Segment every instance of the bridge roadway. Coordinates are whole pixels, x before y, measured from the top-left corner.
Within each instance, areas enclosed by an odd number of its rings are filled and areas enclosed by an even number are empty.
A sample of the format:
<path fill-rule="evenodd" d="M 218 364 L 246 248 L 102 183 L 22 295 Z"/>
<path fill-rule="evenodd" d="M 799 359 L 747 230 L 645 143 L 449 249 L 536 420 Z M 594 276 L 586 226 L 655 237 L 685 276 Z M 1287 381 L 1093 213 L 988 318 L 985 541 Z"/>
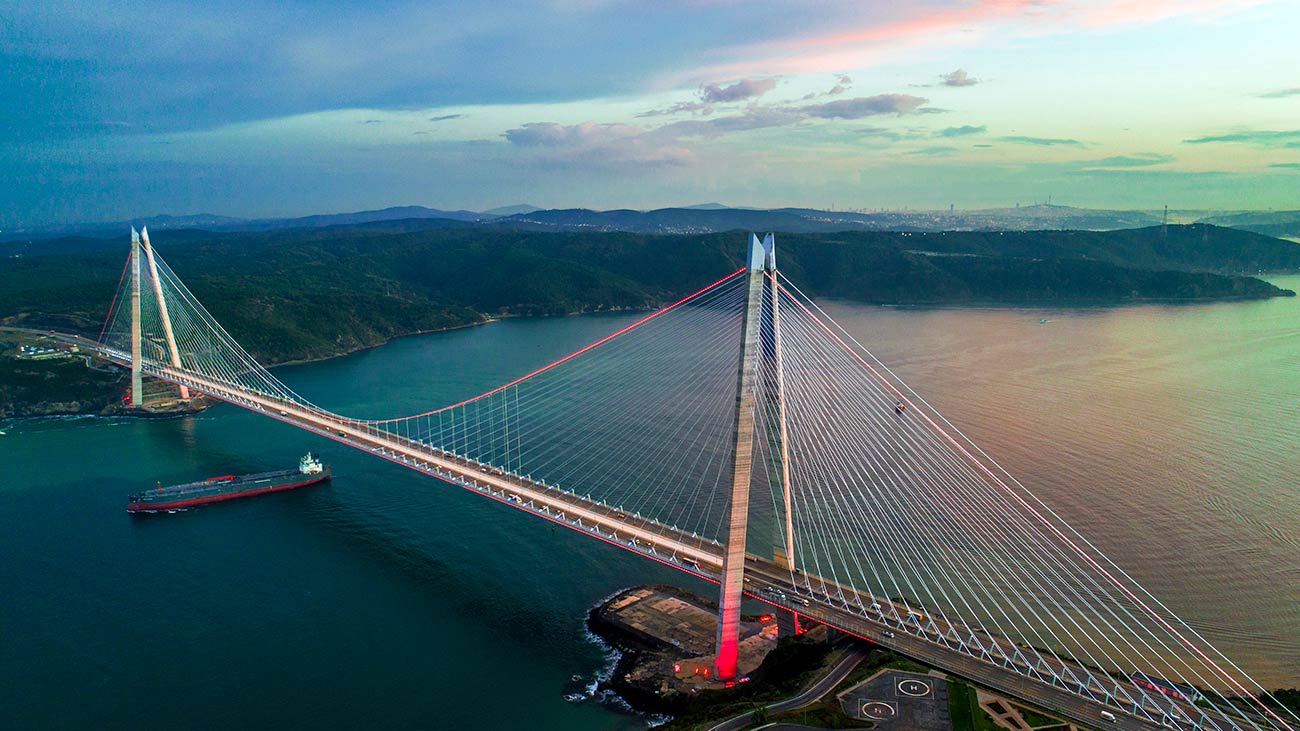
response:
<path fill-rule="evenodd" d="M 788 594 L 783 598 L 760 589 L 750 594 L 768 603 L 795 611 L 801 615 L 862 638 L 934 667 L 1058 714 L 1073 722 L 1093 728 L 1114 728 L 1126 731 L 1163 731 L 1161 724 L 1086 697 L 1061 687 L 1028 677 L 1024 674 L 919 635 L 920 628 L 890 621 L 884 617 L 873 619 L 856 610 L 839 607 L 805 594 Z M 790 572 L 771 562 L 751 557 L 746 566 L 746 577 L 755 583 L 764 582 L 772 586 L 790 586 Z M 1014 643 L 1004 638 L 992 638 L 1009 655 L 1014 649 Z M 1102 711 L 1109 711 L 1117 717 L 1114 723 L 1102 719 Z M 1077 675 L 1087 677 L 1081 668 L 1074 668 Z M 844 595 L 850 596 L 855 593 L 849 588 Z M 1141 697 L 1133 687 L 1132 696 Z M 830 584 L 832 591 L 841 587 Z M 941 628 L 947 629 L 936 619 Z"/>
<path fill-rule="evenodd" d="M 457 455 L 312 407 L 230 385 L 156 361 L 146 360 L 143 372 L 376 455 L 459 486 L 716 583 L 721 573 L 721 544 L 570 492 Z M 877 599 L 815 576 L 817 584 L 825 587 L 820 597 L 792 585 L 790 570 L 769 560 L 747 555 L 745 594 L 774 606 L 784 608 L 987 687 L 1061 715 L 1071 721 L 1094 728 L 1114 728 L 1120 731 L 1161 731 L 1162 724 L 1040 680 L 924 637 L 921 627 L 829 603 L 831 596 L 855 596 L 857 600 L 894 606 L 889 599 Z M 77 336 L 55 334 L 56 338 L 129 368 L 131 355 Z M 991 638 L 1008 656 L 1015 653 L 1014 643 L 1004 638 Z M 1201 723 L 1206 731 L 1230 731 L 1233 727 L 1219 723 Z M 1201 714 L 1194 706 L 1178 704 L 1187 719 Z M 1103 720 L 1100 712 L 1108 710 L 1117 716 L 1114 723 Z M 932 625 L 945 634 L 949 628 L 932 617 Z M 1191 731 L 1191 724 L 1175 722 L 1174 730 Z M 789 593 L 764 591 L 768 587 L 790 587 Z M 1077 665 L 1071 669 L 1079 678 L 1090 675 Z M 1124 683 L 1131 696 L 1142 698 L 1140 691 Z"/>

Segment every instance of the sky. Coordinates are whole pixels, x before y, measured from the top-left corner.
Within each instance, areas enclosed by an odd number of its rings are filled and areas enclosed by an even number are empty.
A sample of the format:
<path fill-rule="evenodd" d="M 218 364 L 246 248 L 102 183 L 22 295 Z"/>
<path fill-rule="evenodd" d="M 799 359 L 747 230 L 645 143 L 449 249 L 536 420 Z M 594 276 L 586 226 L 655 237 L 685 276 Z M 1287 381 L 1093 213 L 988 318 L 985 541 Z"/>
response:
<path fill-rule="evenodd" d="M 1300 209 L 1300 3 L 1295 0 L 803 0 L 548 0 L 484 3 L 384 0 L 369 3 L 229 1 L 137 3 L 10 0 L 0 4 L 0 171 L 0 228 L 200 213 L 270 217 L 412 205 L 480 210 L 523 202 L 543 207 L 651 208 L 719 201 L 727 205 L 876 209 L 1010 206 L 1045 201 L 1093 208 Z"/>

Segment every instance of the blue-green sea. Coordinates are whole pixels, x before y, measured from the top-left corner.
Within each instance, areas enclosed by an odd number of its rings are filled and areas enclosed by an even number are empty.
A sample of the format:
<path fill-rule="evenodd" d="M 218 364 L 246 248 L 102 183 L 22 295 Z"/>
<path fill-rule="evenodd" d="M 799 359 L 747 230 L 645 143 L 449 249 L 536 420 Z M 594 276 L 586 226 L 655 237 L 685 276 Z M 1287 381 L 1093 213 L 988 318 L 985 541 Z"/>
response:
<path fill-rule="evenodd" d="M 587 608 L 628 584 L 688 580 L 682 574 L 378 459 L 222 404 L 196 417 L 163 421 L 79 418 L 0 422 L 0 727 L 7 728 L 270 728 L 643 729 L 648 720 L 582 691 L 609 663 L 607 650 L 584 635 Z M 1225 652 L 1272 688 L 1300 683 L 1300 297 L 1257 302 L 1083 309 L 909 309 L 830 303 L 828 310 L 941 411 Z M 340 414 L 381 417 L 414 412 L 472 395 L 545 363 L 629 322 L 633 315 L 503 320 L 482 327 L 407 338 L 335 360 L 276 369 L 277 375 L 304 396 Z M 292 466 L 307 449 L 320 452 L 335 470 L 332 484 L 161 516 L 131 517 L 125 511 L 126 494 L 155 484 Z M 1280 285 L 1300 288 L 1300 278 L 1277 278 Z"/>

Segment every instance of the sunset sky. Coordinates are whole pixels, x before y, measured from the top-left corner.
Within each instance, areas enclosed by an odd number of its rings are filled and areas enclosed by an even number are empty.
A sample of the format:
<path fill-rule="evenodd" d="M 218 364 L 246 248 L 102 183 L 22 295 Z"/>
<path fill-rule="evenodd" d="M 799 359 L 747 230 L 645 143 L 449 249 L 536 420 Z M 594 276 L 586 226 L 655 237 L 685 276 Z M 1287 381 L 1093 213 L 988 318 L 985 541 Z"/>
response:
<path fill-rule="evenodd" d="M 0 228 L 171 213 L 279 216 L 412 204 L 477 210 L 523 202 L 545 207 L 648 208 L 716 201 L 731 205 L 878 208 L 987 207 L 1045 200 L 1097 208 L 1300 209 L 1300 4 L 1292 0 L 996 0 L 873 2 L 552 0 L 548 2 L 202 3 L 98 3 L 19 0 L 0 9 L 0 81 L 4 93 Z"/>

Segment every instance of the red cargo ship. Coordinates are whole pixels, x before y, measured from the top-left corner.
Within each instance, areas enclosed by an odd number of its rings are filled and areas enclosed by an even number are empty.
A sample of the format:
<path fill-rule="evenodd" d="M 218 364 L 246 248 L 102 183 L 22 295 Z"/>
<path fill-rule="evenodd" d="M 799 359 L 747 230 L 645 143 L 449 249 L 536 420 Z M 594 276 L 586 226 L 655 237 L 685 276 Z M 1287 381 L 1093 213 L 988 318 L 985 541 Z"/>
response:
<path fill-rule="evenodd" d="M 318 458 L 309 453 L 301 459 L 297 469 L 284 470 L 246 475 L 227 475 L 196 482 L 151 489 L 139 494 L 129 496 L 127 510 L 132 513 L 164 511 L 307 486 L 330 479 L 330 468 L 322 464 Z"/>

